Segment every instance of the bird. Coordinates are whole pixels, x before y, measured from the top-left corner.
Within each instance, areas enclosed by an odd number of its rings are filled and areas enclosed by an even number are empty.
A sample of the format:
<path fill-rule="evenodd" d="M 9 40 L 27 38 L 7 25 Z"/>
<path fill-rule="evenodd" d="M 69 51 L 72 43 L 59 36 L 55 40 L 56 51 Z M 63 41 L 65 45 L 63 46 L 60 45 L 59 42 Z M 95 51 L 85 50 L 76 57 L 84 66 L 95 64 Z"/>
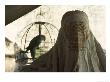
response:
<path fill-rule="evenodd" d="M 35 51 L 36 48 L 39 49 L 39 46 L 42 41 L 45 41 L 46 37 L 43 35 L 37 35 L 37 36 L 33 38 L 30 42 L 28 47 L 27 47 L 25 52 L 28 52 L 30 49 L 31 56 L 34 62 L 35 57 L 36 49 Z"/>

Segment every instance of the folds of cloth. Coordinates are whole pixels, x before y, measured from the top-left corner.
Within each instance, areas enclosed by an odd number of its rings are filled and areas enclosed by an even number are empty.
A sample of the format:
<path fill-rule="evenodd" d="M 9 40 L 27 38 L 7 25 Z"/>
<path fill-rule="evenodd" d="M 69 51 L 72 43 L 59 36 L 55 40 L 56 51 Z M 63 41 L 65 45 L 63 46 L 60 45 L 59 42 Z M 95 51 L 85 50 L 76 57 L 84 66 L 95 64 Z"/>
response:
<path fill-rule="evenodd" d="M 106 57 L 101 46 L 96 39 L 92 33 L 89 28 L 89 21 L 87 16 L 85 12 L 76 10 L 77 11 L 70 11 L 65 13 L 62 18 L 61 24 L 61 28 L 60 28 L 56 43 L 55 44 L 48 52 L 44 54 L 34 61 L 31 65 L 26 66 L 25 65 L 21 71 L 24 72 L 105 72 L 106 70 Z"/>

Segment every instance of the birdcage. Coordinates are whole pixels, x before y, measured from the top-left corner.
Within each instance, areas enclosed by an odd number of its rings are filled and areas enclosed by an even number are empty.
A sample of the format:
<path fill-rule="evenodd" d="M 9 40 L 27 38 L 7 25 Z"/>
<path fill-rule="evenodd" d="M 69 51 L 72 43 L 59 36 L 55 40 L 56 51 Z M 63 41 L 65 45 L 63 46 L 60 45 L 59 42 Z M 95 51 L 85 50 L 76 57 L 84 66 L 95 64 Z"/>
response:
<path fill-rule="evenodd" d="M 16 42 L 18 44 L 22 51 L 24 51 L 23 54 L 26 50 L 26 49 L 30 44 L 31 40 L 37 36 L 41 35 L 45 36 L 46 40 L 45 38 L 45 41 L 41 42 L 38 47 L 40 48 L 36 48 L 35 51 L 36 52 L 35 55 L 35 59 L 39 58 L 39 57 L 49 51 L 55 43 L 57 38 L 58 32 L 58 30 L 56 26 L 48 22 L 42 20 L 42 16 L 45 17 L 42 15 L 46 13 L 42 11 L 41 8 L 39 9 L 40 11 L 41 12 L 36 14 L 36 19 L 38 19 L 40 15 L 41 19 L 36 21 L 37 22 L 33 22 L 24 27 L 17 35 Z M 26 63 L 29 63 L 32 59 L 30 51 L 29 51 L 24 54 L 28 56 L 25 58 L 24 59 L 25 61 L 25 59 L 27 60 L 28 58 L 28 62 Z M 18 58 L 16 58 L 16 61 L 18 61 Z M 26 56 L 21 56 L 24 57 L 25 57 Z M 22 59 L 23 61 L 23 58 Z"/>
<path fill-rule="evenodd" d="M 17 65 L 17 71 L 23 68 L 22 67 L 22 66 L 31 64 L 33 62 L 32 59 L 30 51 L 29 51 L 26 53 L 25 54 L 26 49 L 29 45 L 30 41 L 35 37 L 40 35 L 44 35 L 46 38 L 46 40 L 40 44 L 38 50 L 36 47 L 36 50 L 35 59 L 39 58 L 39 57 L 47 52 L 53 47 L 56 42 L 58 31 L 58 30 L 54 25 L 47 22 L 37 21 L 39 22 L 34 22 L 28 25 L 24 28 L 23 29 L 22 31 L 18 33 L 17 37 L 16 41 L 17 40 L 16 42 L 19 46 L 20 48 L 15 57 L 15 58 Z"/>
<path fill-rule="evenodd" d="M 19 45 L 21 49 L 21 50 L 26 51 L 26 49 L 29 45 L 30 41 L 35 37 L 40 35 L 44 35 L 46 38 L 46 40 L 40 44 L 38 50 L 36 47 L 36 51 L 35 58 L 36 59 L 43 54 L 44 54 L 50 50 L 55 43 L 57 38 L 58 37 L 56 37 L 58 33 L 58 29 L 52 24 L 47 22 L 37 21 L 39 22 L 34 22 L 28 25 L 24 28 L 23 28 L 21 32 L 18 33 L 17 38 L 17 42 Z M 27 54 L 28 58 L 24 58 L 24 60 L 25 60 L 29 59 L 27 63 L 33 62 L 32 61 L 31 54 L 29 50 L 25 55 Z M 18 61 L 17 57 L 16 60 L 17 61 Z M 24 57 L 26 56 L 21 56 Z M 22 59 L 23 61 L 23 58 Z"/>

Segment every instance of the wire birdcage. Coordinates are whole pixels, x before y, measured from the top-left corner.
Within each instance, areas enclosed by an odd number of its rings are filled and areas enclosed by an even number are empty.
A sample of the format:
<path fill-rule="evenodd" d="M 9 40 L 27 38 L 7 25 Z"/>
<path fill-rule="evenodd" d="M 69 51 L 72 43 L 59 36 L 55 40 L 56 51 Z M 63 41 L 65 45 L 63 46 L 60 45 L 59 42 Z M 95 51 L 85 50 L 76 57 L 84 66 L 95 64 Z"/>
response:
<path fill-rule="evenodd" d="M 50 50 L 55 43 L 57 38 L 58 32 L 58 30 L 56 26 L 48 22 L 46 22 L 39 20 L 41 21 L 37 21 L 29 24 L 22 29 L 17 35 L 16 43 L 20 46 L 21 50 L 26 51 L 26 49 L 29 45 L 30 41 L 35 37 L 39 35 L 43 35 L 47 38 L 46 39 L 43 43 L 38 46 L 41 48 L 37 49 L 36 48 L 36 53 L 35 58 L 37 58 L 43 54 Z M 31 53 L 29 52 L 28 51 L 27 55 L 30 60 L 31 58 L 30 57 Z M 36 15 L 40 16 L 43 16 L 41 12 L 41 10 L 40 8 L 40 13 Z"/>

